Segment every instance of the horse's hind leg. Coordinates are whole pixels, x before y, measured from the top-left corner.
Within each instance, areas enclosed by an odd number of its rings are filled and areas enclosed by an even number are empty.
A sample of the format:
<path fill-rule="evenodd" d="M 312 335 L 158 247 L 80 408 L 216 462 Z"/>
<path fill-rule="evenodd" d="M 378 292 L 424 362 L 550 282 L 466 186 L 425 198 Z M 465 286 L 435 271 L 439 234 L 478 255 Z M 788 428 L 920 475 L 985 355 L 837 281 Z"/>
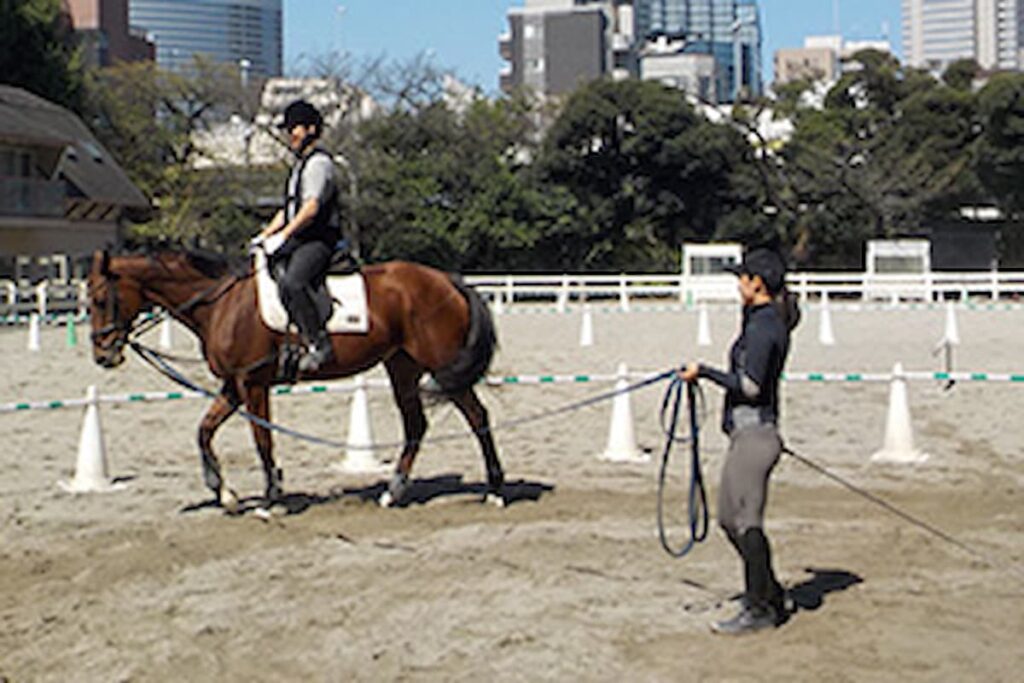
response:
<path fill-rule="evenodd" d="M 253 437 L 259 453 L 264 471 L 266 484 L 265 495 L 265 504 L 270 505 L 282 497 L 282 487 L 283 473 L 275 464 L 272 449 L 272 433 L 269 428 L 250 420 Z M 269 422 L 270 416 L 269 387 L 262 385 L 251 385 L 247 384 L 242 387 L 247 409 L 253 415 Z"/>
<path fill-rule="evenodd" d="M 420 448 L 420 442 L 427 428 L 427 423 L 419 390 L 419 381 L 425 370 L 404 352 L 399 352 L 384 362 L 391 381 L 394 398 L 402 416 L 405 438 L 404 447 L 387 490 L 380 498 L 380 504 L 385 507 L 401 502 L 410 485 L 410 474 L 413 463 Z"/>
<path fill-rule="evenodd" d="M 493 440 L 487 411 L 472 388 L 470 388 L 458 395 L 450 398 L 464 416 L 477 436 L 486 464 L 488 483 L 488 500 L 492 500 L 500 505 L 504 504 L 502 489 L 504 482 L 504 475 Z"/>
<path fill-rule="evenodd" d="M 212 448 L 212 441 L 216 430 L 238 409 L 239 401 L 234 381 L 226 381 L 223 386 L 221 392 L 203 417 L 198 430 L 198 440 L 205 483 L 214 493 L 218 502 L 227 511 L 234 514 L 238 509 L 238 498 L 225 484 L 219 462 Z"/>

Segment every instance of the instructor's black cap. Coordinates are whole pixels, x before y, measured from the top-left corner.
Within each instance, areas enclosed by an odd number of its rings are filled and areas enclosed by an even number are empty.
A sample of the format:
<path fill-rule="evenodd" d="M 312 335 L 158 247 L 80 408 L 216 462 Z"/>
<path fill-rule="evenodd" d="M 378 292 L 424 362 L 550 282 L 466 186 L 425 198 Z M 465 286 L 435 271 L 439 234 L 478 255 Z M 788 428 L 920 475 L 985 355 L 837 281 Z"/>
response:
<path fill-rule="evenodd" d="M 781 256 L 775 251 L 764 248 L 755 248 L 745 254 L 741 263 L 726 266 L 725 270 L 736 275 L 760 276 L 770 294 L 775 294 L 782 290 L 785 283 L 786 266 Z"/>
<path fill-rule="evenodd" d="M 322 127 L 323 121 L 321 114 L 312 104 L 305 100 L 297 100 L 288 105 L 285 110 L 283 122 L 278 127 L 283 130 L 288 131 L 298 125 L 314 125 L 318 127 Z"/>

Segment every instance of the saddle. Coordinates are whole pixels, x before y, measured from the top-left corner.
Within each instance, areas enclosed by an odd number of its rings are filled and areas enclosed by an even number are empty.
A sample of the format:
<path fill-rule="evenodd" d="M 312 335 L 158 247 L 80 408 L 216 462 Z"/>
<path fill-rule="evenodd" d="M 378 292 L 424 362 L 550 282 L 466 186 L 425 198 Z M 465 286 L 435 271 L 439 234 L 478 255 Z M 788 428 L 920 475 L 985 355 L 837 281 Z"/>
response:
<path fill-rule="evenodd" d="M 314 299 L 321 320 L 326 320 L 325 330 L 332 334 L 366 334 L 369 329 L 369 319 L 365 283 L 362 273 L 357 273 L 341 276 L 329 274 L 325 281 L 315 292 Z M 253 257 L 257 283 L 257 298 L 260 315 L 267 327 L 276 332 L 286 333 L 289 325 L 289 315 L 281 301 L 278 286 L 271 274 L 266 255 L 260 250 L 256 250 Z"/>

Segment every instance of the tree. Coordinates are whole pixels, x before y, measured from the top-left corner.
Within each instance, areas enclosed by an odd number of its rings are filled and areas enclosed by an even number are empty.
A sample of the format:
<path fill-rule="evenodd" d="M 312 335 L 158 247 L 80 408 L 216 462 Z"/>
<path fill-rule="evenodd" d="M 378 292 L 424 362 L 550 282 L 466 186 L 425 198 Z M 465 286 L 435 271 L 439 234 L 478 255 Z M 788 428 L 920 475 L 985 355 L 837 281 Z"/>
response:
<path fill-rule="evenodd" d="M 82 95 L 83 63 L 81 51 L 77 48 L 69 12 L 62 0 L 0 0 L 0 82 L 20 87 L 77 112 L 81 111 Z"/>
<path fill-rule="evenodd" d="M 201 152 L 196 143 L 196 135 L 245 106 L 236 70 L 197 57 L 188 73 L 167 72 L 150 62 L 121 64 L 90 74 L 87 84 L 89 120 L 97 136 L 125 169 L 129 176 L 151 200 L 158 212 L 150 223 L 134 227 L 136 233 L 180 239 L 202 238 L 214 245 L 229 249 L 240 249 L 256 227 L 245 213 L 242 200 L 246 195 L 244 170 L 232 165 L 200 169 L 198 163 Z"/>
<path fill-rule="evenodd" d="M 973 172 L 980 128 L 977 122 L 976 102 L 969 90 L 956 89 L 939 83 L 925 73 L 901 68 L 893 57 L 873 51 L 865 51 L 853 56 L 861 68 L 846 73 L 829 93 L 823 110 L 798 110 L 797 131 L 782 155 L 781 184 L 790 214 L 792 238 L 801 256 L 820 265 L 859 267 L 865 239 L 918 232 L 935 218 L 949 216 L 963 202 L 975 201 L 985 193 Z"/>
<path fill-rule="evenodd" d="M 571 235 L 559 235 L 559 245 L 568 264 L 574 269 L 656 270 L 675 269 L 681 243 L 734 233 L 739 221 L 730 221 L 729 214 L 759 202 L 753 197 L 760 193 L 755 183 L 740 190 L 737 175 L 749 172 L 752 150 L 740 134 L 729 126 L 713 125 L 696 113 L 681 91 L 652 82 L 636 81 L 615 82 L 600 80 L 583 87 L 571 96 L 547 136 L 539 166 L 540 180 L 548 186 L 562 186 L 572 195 L 578 208 Z"/>

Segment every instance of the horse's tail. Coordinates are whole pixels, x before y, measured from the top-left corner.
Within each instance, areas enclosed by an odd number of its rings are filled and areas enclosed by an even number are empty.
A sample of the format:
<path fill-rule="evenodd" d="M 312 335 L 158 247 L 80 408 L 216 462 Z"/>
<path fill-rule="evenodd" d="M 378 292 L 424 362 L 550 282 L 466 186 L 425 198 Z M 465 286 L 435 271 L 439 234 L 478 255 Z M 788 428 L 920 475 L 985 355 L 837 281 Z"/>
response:
<path fill-rule="evenodd" d="M 433 371 L 432 375 L 444 394 L 451 396 L 462 392 L 470 388 L 485 375 L 490 366 L 497 344 L 496 331 L 489 308 L 478 293 L 462 281 L 460 277 L 452 275 L 450 280 L 467 302 L 469 310 L 469 327 L 464 344 L 453 361 L 448 365 Z"/>

